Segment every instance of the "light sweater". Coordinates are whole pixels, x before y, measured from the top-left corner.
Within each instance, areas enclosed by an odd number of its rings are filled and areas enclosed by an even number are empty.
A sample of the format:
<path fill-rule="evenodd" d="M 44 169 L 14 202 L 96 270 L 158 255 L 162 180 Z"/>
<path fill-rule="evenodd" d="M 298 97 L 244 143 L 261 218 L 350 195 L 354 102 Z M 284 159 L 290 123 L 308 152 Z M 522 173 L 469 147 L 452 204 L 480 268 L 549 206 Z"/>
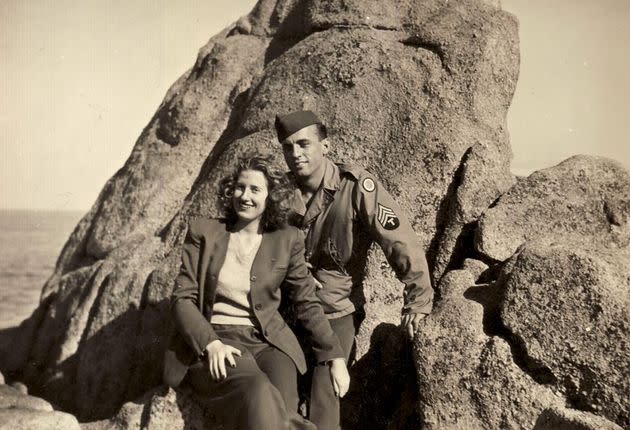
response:
<path fill-rule="evenodd" d="M 218 324 L 245 325 L 255 326 L 255 316 L 252 308 L 250 296 L 250 274 L 253 262 L 262 239 L 262 235 L 257 236 L 253 247 L 249 250 L 243 250 L 235 234 L 231 232 L 224 263 L 218 274 L 215 300 L 211 319 L 211 323 Z M 245 251 L 250 251 L 246 256 Z"/>

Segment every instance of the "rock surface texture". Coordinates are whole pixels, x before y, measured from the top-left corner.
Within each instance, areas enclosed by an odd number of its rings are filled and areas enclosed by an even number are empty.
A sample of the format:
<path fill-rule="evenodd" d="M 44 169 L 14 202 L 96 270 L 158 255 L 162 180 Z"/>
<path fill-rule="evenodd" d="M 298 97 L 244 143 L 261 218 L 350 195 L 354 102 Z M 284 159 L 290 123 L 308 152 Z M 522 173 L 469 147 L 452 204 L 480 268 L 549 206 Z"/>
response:
<path fill-rule="evenodd" d="M 552 408 L 544 411 L 540 416 L 533 430 L 622 430 L 621 427 L 601 417 L 586 412 L 563 409 Z"/>
<path fill-rule="evenodd" d="M 155 430 L 171 430 L 175 429 L 198 430 L 221 430 L 222 428 L 208 411 L 203 411 L 191 397 L 191 393 L 184 388 L 178 389 L 178 393 L 166 387 L 161 387 L 149 391 L 135 401 L 124 404 L 113 418 L 81 424 L 81 430 L 127 430 L 132 429 Z"/>
<path fill-rule="evenodd" d="M 44 287 L 40 307 L 20 327 L 0 333 L 0 367 L 9 380 L 24 379 L 34 393 L 79 416 L 84 429 L 204 428 L 212 417 L 198 408 L 188 392 L 161 389 L 162 355 L 172 329 L 167 308 L 187 222 L 193 216 L 217 216 L 215 187 L 237 156 L 253 149 L 281 154 L 272 129 L 275 114 L 305 108 L 317 111 L 329 127 L 333 160 L 360 164 L 378 177 L 401 204 L 426 251 L 438 292 L 436 307 L 410 348 L 399 329 L 402 288 L 378 250 L 371 251 L 365 271 L 366 317 L 358 335 L 351 391 L 341 405 L 344 429 L 375 429 L 534 428 L 545 411 L 572 407 L 621 425 L 628 425 L 627 385 L 619 375 L 628 374 L 628 355 L 620 342 L 627 342 L 628 197 L 627 174 L 609 161 L 579 157 L 517 183 L 509 170 L 510 151 L 505 118 L 517 82 L 519 59 L 516 19 L 500 9 L 497 1 L 467 0 L 261 0 L 251 13 L 208 41 L 191 69 L 175 83 L 138 140 L 128 161 L 107 183 L 93 207 L 78 224 L 61 253 L 54 273 Z M 559 237 L 559 249 L 528 244 L 538 229 L 544 238 Z M 558 329 L 540 330 L 556 322 L 546 305 L 551 304 L 568 315 Z M 584 269 L 579 288 L 569 278 Z M 579 245 L 568 247 L 563 239 L 569 234 Z M 589 216 L 567 218 L 575 209 Z M 574 207 L 560 204 L 561 197 L 571 201 Z"/>

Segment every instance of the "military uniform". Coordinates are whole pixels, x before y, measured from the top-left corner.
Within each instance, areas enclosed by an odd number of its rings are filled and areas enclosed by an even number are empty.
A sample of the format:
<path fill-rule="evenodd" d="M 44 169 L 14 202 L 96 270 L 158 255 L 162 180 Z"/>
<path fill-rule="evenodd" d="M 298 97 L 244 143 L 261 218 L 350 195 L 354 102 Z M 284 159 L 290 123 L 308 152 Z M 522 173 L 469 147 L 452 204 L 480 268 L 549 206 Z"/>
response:
<path fill-rule="evenodd" d="M 348 315 L 363 307 L 364 301 L 353 287 L 359 284 L 370 243 L 377 241 L 400 281 L 404 283 L 404 302 L 403 313 L 411 312 L 428 314 L 431 310 L 433 295 L 426 259 L 414 231 L 399 207 L 377 179 L 362 168 L 336 164 L 325 158 L 326 165 L 322 184 L 306 208 L 297 189 L 291 201 L 292 224 L 303 229 L 306 235 L 305 245 L 307 262 L 312 266 L 313 273 L 323 287 L 316 292 L 329 319 Z"/>
<path fill-rule="evenodd" d="M 361 168 L 345 165 L 337 165 L 325 158 L 325 170 L 322 183 L 307 206 L 303 202 L 300 191 L 296 191 L 290 203 L 293 212 L 291 222 L 305 231 L 306 260 L 312 267 L 312 273 L 322 286 L 316 293 L 321 301 L 325 313 L 338 336 L 348 361 L 357 329 L 352 316 L 355 311 L 362 311 L 365 300 L 359 288 L 369 247 L 374 240 L 379 244 L 398 278 L 404 285 L 403 296 L 404 300 L 403 313 L 430 313 L 433 299 L 433 290 L 431 286 L 426 259 L 411 225 L 391 196 L 374 176 Z M 315 366 L 311 391 L 310 418 L 321 429 L 339 429 L 339 405 L 332 389 L 328 370 L 323 366 Z"/>

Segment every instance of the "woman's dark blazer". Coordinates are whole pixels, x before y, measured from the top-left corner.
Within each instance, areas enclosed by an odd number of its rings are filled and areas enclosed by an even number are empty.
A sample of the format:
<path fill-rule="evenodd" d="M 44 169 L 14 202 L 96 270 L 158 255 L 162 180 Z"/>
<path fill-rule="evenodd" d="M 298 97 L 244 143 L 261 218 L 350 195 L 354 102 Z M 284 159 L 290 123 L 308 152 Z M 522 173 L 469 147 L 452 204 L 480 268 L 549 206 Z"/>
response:
<path fill-rule="evenodd" d="M 304 242 L 302 234 L 297 228 L 288 226 L 277 230 L 263 233 L 261 244 L 253 262 L 250 274 L 251 287 L 250 294 L 252 308 L 265 340 L 290 356 L 300 373 L 306 372 L 306 364 L 302 349 L 295 336 L 278 312 L 281 299 L 280 287 L 289 288 L 288 295 L 297 305 L 297 316 L 311 335 L 315 356 L 320 362 L 344 356 L 338 339 L 332 330 L 329 323 L 315 294 L 315 283 L 309 272 L 304 259 Z M 190 222 L 182 253 L 182 262 L 171 299 L 171 310 L 177 330 L 165 355 L 164 379 L 167 384 L 174 387 L 180 384 L 186 374 L 188 367 L 202 355 L 207 344 L 219 338 L 209 322 L 211 318 L 219 272 L 224 262 L 229 238 L 230 228 L 223 219 L 197 219 Z"/>

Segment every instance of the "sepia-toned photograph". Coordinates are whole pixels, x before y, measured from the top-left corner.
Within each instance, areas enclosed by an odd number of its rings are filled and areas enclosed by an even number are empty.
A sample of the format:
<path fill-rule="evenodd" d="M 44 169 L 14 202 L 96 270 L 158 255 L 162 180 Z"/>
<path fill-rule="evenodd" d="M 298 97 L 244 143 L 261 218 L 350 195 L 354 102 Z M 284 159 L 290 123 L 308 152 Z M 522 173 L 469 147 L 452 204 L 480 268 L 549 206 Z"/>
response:
<path fill-rule="evenodd" d="M 0 220 L 0 430 L 630 430 L 630 145 L 627 135 L 630 116 L 630 2 L 626 0 L 158 0 L 98 1 L 3 0 L 0 4 L 0 134 L 2 141 Z"/>

